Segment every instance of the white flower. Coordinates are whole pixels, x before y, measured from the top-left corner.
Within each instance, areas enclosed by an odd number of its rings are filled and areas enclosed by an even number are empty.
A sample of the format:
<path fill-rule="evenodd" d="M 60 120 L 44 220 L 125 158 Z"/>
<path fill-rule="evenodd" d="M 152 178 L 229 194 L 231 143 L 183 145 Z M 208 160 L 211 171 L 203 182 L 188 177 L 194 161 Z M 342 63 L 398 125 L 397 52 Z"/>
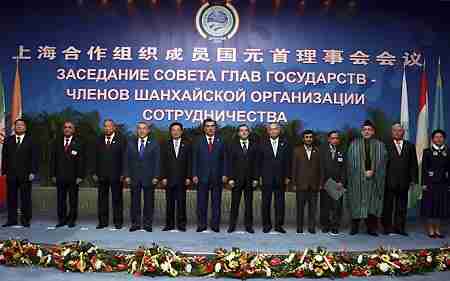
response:
<path fill-rule="evenodd" d="M 132 266 L 132 271 L 133 273 L 136 272 L 137 268 L 137 261 L 133 261 Z"/>
<path fill-rule="evenodd" d="M 322 262 L 323 260 L 323 256 L 319 255 L 317 255 L 313 258 L 318 262 Z"/>
<path fill-rule="evenodd" d="M 91 253 L 95 251 L 97 249 L 96 245 L 95 247 L 92 247 L 88 249 L 87 253 Z"/>
<path fill-rule="evenodd" d="M 340 263 L 338 264 L 339 270 L 340 272 L 344 272 L 345 270 L 344 266 Z"/>
<path fill-rule="evenodd" d="M 379 269 L 383 272 L 387 272 L 390 268 L 390 266 L 386 263 L 382 262 L 384 263 L 381 263 L 378 265 Z"/>
<path fill-rule="evenodd" d="M 4 243 L 1 243 L 0 245 L 0 249 L 3 249 L 4 245 Z"/>
<path fill-rule="evenodd" d="M 433 262 L 431 261 L 433 260 L 431 256 L 427 256 L 426 261 L 429 263 Z"/>
<path fill-rule="evenodd" d="M 169 272 L 171 268 L 171 264 L 170 263 L 166 261 L 166 263 L 165 261 L 162 265 L 161 263 L 161 267 L 162 271 L 167 272 Z"/>
<path fill-rule="evenodd" d="M 360 264 L 361 264 L 363 260 L 363 256 L 361 255 L 359 255 L 357 259 L 357 263 Z"/>
<path fill-rule="evenodd" d="M 216 273 L 219 273 L 221 270 L 221 264 L 220 263 L 216 263 L 214 269 Z"/>
<path fill-rule="evenodd" d="M 232 261 L 229 263 L 229 267 L 231 268 L 235 268 L 239 266 L 239 263 L 236 261 Z"/>
<path fill-rule="evenodd" d="M 232 252 L 224 258 L 228 261 L 230 261 L 235 258 L 235 252 Z"/>
<path fill-rule="evenodd" d="M 288 258 L 285 259 L 286 264 L 287 263 L 291 263 L 293 260 L 295 256 L 295 253 L 291 253 L 288 257 Z"/>
<path fill-rule="evenodd" d="M 95 268 L 96 270 L 100 270 L 102 267 L 103 262 L 102 261 L 97 259 L 95 263 Z"/>
<path fill-rule="evenodd" d="M 314 266 L 312 262 L 311 261 L 308 265 L 309 270 L 312 271 L 314 270 Z"/>
<path fill-rule="evenodd" d="M 41 258 L 43 255 L 43 253 L 41 249 L 40 248 L 37 252 L 37 257 Z"/>
<path fill-rule="evenodd" d="M 186 264 L 185 269 L 185 270 L 187 273 L 191 273 L 192 269 L 192 265 L 189 263 L 190 264 Z"/>
<path fill-rule="evenodd" d="M 266 269 L 266 276 L 269 277 L 271 276 L 271 270 L 268 266 Z"/>
<path fill-rule="evenodd" d="M 401 257 L 396 253 L 392 253 L 391 256 L 393 259 L 398 259 Z"/>
<path fill-rule="evenodd" d="M 67 249 L 66 248 L 62 254 L 64 258 L 66 256 L 72 251 L 70 250 L 72 249 L 68 248 Z"/>

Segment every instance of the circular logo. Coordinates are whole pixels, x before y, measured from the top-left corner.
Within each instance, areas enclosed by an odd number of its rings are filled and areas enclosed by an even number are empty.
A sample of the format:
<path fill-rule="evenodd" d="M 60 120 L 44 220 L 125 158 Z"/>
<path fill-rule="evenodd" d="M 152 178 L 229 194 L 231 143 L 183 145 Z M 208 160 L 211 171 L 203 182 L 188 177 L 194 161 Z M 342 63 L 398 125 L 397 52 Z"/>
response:
<path fill-rule="evenodd" d="M 196 26 L 198 31 L 202 37 L 209 40 L 218 41 L 222 41 L 230 38 L 237 32 L 239 25 L 239 16 L 236 10 L 232 5 L 228 3 L 224 5 L 216 4 L 204 3 L 200 8 L 196 16 Z"/>

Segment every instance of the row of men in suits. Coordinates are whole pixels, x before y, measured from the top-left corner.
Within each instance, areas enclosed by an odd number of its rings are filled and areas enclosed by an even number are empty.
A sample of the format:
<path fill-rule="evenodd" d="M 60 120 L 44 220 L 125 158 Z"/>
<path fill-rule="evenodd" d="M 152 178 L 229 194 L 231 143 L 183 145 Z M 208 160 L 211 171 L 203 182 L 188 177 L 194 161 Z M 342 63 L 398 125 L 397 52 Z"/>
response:
<path fill-rule="evenodd" d="M 76 224 L 78 203 L 78 186 L 86 174 L 83 166 L 87 158 L 89 163 L 87 171 L 98 184 L 98 229 L 105 228 L 109 223 L 109 192 L 112 196 L 113 224 L 119 230 L 123 225 L 123 181 L 131 188 L 131 232 L 142 228 L 151 232 L 154 204 L 154 188 L 159 184 L 166 187 L 166 230 L 177 228 L 182 231 L 186 231 L 186 186 L 193 184 L 197 187 L 197 232 L 206 231 L 208 224 L 207 214 L 210 200 L 212 215 L 209 225 L 214 232 L 220 231 L 221 213 L 221 200 L 223 183 L 232 187 L 232 193 L 229 232 L 233 232 L 236 227 L 240 203 L 243 193 L 245 205 L 245 229 L 253 234 L 253 190 L 262 183 L 262 219 L 264 232 L 269 232 L 273 226 L 271 218 L 272 199 L 274 202 L 275 216 L 274 225 L 276 231 L 284 233 L 285 193 L 287 184 L 292 184 L 296 192 L 297 202 L 297 232 L 303 232 L 304 210 L 308 206 L 308 231 L 315 233 L 318 196 L 320 192 L 320 220 L 323 231 L 337 234 L 342 210 L 342 200 L 334 201 L 323 188 L 325 182 L 330 178 L 334 179 L 342 189 L 346 186 L 346 166 L 345 153 L 340 147 L 340 137 L 337 131 L 329 132 L 326 144 L 320 148 L 314 145 L 315 134 L 309 130 L 302 132 L 303 143 L 292 149 L 286 140 L 280 137 L 281 131 L 280 125 L 276 123 L 268 124 L 267 137 L 258 143 L 250 138 L 250 128 L 246 125 L 239 126 L 237 139 L 227 146 L 218 135 L 216 121 L 207 118 L 203 123 L 203 135 L 192 144 L 183 137 L 183 126 L 179 123 L 170 124 L 170 139 L 161 145 L 150 137 L 150 126 L 144 122 L 137 123 L 136 137 L 128 141 L 117 132 L 113 120 L 104 120 L 104 133 L 97 139 L 94 152 L 87 154 L 82 143 L 75 135 L 75 125 L 69 121 L 64 123 L 63 137 L 55 140 L 51 147 L 50 175 L 57 186 L 57 201 L 58 227 L 66 225 L 73 228 Z M 29 136 L 25 134 L 27 124 L 20 119 L 15 122 L 15 135 L 8 138 L 3 149 L 2 174 L 8 175 L 8 220 L 5 226 L 17 224 L 17 191 L 21 191 L 22 211 L 22 225 L 29 226 L 31 216 L 31 183 L 37 171 L 37 153 Z M 414 146 L 403 140 L 403 133 L 395 126 L 392 143 L 388 143 L 389 161 L 387 176 L 387 189 L 385 203 L 384 224 L 387 231 L 391 228 L 392 209 L 395 205 L 395 223 L 397 232 L 404 232 L 404 222 L 406 214 L 405 194 L 410 182 L 417 180 L 413 177 L 417 164 L 412 158 Z M 398 139 L 405 147 L 399 152 L 394 144 Z M 142 192 L 144 199 L 144 209 L 140 208 Z"/>

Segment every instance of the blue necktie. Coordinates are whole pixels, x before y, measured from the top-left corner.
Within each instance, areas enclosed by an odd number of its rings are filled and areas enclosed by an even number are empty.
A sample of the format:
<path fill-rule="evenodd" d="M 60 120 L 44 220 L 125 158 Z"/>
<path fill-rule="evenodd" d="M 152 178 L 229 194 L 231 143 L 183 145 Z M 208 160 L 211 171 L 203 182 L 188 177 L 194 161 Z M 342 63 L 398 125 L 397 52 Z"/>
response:
<path fill-rule="evenodd" d="M 141 159 L 143 158 L 144 154 L 145 144 L 144 146 L 144 141 L 142 138 L 140 141 L 139 151 L 139 155 Z"/>

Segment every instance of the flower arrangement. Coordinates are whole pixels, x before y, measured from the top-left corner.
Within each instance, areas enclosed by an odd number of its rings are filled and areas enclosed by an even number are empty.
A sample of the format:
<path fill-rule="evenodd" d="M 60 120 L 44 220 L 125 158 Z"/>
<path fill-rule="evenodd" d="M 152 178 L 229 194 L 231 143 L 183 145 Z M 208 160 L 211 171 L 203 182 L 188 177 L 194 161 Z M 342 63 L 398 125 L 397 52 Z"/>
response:
<path fill-rule="evenodd" d="M 66 243 L 52 246 L 35 244 L 25 240 L 7 240 L 0 242 L 0 264 L 11 266 L 31 266 L 54 267 L 67 272 L 114 272 L 127 271 L 136 276 L 206 276 L 227 277 L 246 279 L 254 277 L 269 278 L 293 277 L 300 278 L 306 277 L 315 278 L 329 277 L 334 278 L 344 278 L 349 276 L 396 275 L 422 274 L 434 271 L 445 271 L 450 270 L 450 247 L 446 246 L 439 249 L 402 250 L 398 249 L 382 248 L 368 252 L 331 252 L 321 247 L 314 249 L 307 248 L 302 251 L 293 251 L 286 254 L 275 255 L 271 254 L 250 252 L 235 248 L 230 250 L 219 249 L 212 255 L 193 256 L 175 252 L 171 249 L 153 244 L 150 248 L 140 247 L 133 253 L 115 253 L 101 249 L 91 243 L 82 241 Z"/>

